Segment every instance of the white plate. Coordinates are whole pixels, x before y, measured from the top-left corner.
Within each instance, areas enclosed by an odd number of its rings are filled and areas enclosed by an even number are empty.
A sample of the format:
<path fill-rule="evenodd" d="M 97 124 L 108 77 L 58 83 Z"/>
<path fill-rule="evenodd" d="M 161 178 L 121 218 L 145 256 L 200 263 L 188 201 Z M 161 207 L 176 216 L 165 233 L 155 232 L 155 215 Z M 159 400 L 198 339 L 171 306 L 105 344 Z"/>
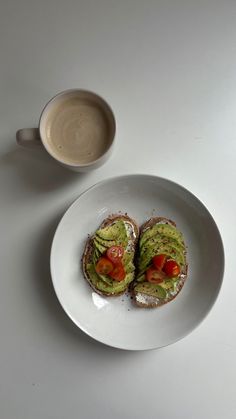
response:
<path fill-rule="evenodd" d="M 205 317 L 213 305 L 219 292 L 223 277 L 224 265 L 224 254 L 222 242 L 218 229 L 211 215 L 201 202 L 191 193 L 181 186 L 171 181 L 154 176 L 144 175 L 128 175 L 114 178 L 101 182 L 92 187 L 82 194 L 69 208 L 60 222 L 53 241 L 51 253 L 51 274 L 56 294 L 62 306 L 67 314 L 79 328 L 95 339 L 105 344 L 115 347 L 130 350 L 143 350 L 157 348 L 173 343 L 190 333 Z M 94 232 L 102 221 L 110 214 L 119 212 L 126 212 L 140 224 L 153 215 L 165 216 L 175 221 L 178 227 L 184 235 L 188 250 L 189 271 L 187 280 L 179 295 L 171 302 L 159 308 L 151 309 L 143 309 L 136 307 L 128 294 L 118 297 L 108 297 L 104 298 L 95 293 L 84 279 L 81 271 L 80 260 L 88 234 Z"/>

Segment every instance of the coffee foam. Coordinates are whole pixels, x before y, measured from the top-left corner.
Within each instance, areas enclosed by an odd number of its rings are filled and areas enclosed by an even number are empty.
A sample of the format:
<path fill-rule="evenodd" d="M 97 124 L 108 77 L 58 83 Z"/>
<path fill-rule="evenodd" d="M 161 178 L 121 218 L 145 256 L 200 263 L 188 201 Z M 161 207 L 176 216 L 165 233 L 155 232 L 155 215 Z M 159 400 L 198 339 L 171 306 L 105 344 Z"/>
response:
<path fill-rule="evenodd" d="M 109 122 L 109 118 L 105 111 L 98 103 L 77 96 L 64 98 L 52 105 L 45 122 L 45 141 L 50 153 L 57 159 L 69 164 L 88 164 L 102 156 L 107 150 L 111 144 L 112 140 L 112 134 Z"/>

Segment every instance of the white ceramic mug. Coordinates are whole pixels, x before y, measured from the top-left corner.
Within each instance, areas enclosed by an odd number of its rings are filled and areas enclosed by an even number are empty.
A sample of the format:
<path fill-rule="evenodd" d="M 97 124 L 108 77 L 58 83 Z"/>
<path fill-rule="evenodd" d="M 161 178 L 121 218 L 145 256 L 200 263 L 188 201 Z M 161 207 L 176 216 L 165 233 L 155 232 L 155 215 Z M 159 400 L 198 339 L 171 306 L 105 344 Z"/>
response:
<path fill-rule="evenodd" d="M 112 150 L 114 142 L 116 127 L 115 118 L 112 110 L 105 100 L 96 94 L 87 90 L 75 89 L 71 89 L 62 92 L 58 94 L 49 101 L 44 108 L 41 114 L 38 128 L 31 128 L 21 129 L 17 131 L 16 136 L 17 143 L 22 146 L 28 147 L 43 146 L 48 153 L 58 162 L 64 166 L 74 171 L 83 172 L 100 167 L 108 158 Z"/>

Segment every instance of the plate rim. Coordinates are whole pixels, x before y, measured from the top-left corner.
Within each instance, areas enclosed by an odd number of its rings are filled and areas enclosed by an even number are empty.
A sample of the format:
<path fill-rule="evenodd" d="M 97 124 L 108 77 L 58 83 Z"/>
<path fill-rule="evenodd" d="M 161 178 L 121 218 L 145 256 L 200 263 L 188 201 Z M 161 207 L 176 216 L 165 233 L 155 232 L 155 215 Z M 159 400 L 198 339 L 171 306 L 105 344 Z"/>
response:
<path fill-rule="evenodd" d="M 63 214 L 58 223 L 52 240 L 50 252 L 50 273 L 54 291 L 61 306 L 66 314 L 79 329 L 88 336 L 97 342 L 112 348 L 130 351 L 143 351 L 159 349 L 169 346 L 178 342 L 189 335 L 201 325 L 204 320 L 208 317 L 218 298 L 221 290 L 224 278 L 225 268 L 225 252 L 223 239 L 219 228 L 213 216 L 205 204 L 192 192 L 184 186 L 168 178 L 146 173 L 132 173 L 130 174 L 125 174 L 109 177 L 99 181 L 90 186 L 80 193 L 72 202 Z M 108 184 L 120 179 L 129 178 L 135 178 L 140 177 L 163 181 L 171 184 L 182 190 L 196 200 L 206 211 L 211 220 L 218 235 L 222 259 L 222 271 L 220 280 L 216 294 L 214 299 L 204 315 L 194 326 L 193 328 L 172 341 L 165 344 L 155 346 L 138 348 L 140 347 L 126 347 L 109 343 L 95 337 L 81 325 L 79 325 L 77 320 L 74 318 L 63 304 L 57 290 L 55 283 L 55 279 L 52 272 L 53 270 L 52 265 L 53 253 L 59 229 L 64 219 L 80 198 L 92 190 L 97 188 L 101 185 Z"/>

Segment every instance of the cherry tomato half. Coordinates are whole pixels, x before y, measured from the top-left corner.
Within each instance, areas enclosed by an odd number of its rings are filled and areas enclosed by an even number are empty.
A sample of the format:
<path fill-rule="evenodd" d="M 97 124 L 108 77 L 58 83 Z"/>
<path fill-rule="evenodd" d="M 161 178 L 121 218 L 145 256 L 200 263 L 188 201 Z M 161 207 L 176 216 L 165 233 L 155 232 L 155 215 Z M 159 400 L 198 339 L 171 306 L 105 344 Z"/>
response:
<path fill-rule="evenodd" d="M 108 247 L 106 254 L 107 258 L 114 264 L 120 264 L 122 258 L 124 254 L 124 248 L 121 246 L 113 246 L 109 248 Z"/>
<path fill-rule="evenodd" d="M 164 254 L 161 254 L 154 256 L 152 260 L 153 264 L 156 269 L 162 270 L 163 267 L 166 261 L 167 256 Z"/>
<path fill-rule="evenodd" d="M 105 257 L 100 257 L 97 262 L 95 269 L 97 273 L 103 275 L 107 275 L 111 273 L 109 272 L 112 272 L 114 267 L 113 263 L 108 259 Z"/>
<path fill-rule="evenodd" d="M 147 281 L 153 283 L 158 284 L 164 281 L 165 275 L 164 273 L 163 273 L 159 270 L 153 267 L 149 267 L 146 272 L 145 274 Z"/>
<path fill-rule="evenodd" d="M 163 271 L 165 272 L 168 277 L 177 277 L 180 273 L 180 267 L 176 261 L 171 259 L 171 260 L 166 261 L 163 267 Z"/>
<path fill-rule="evenodd" d="M 124 280 L 126 275 L 125 270 L 122 264 L 117 264 L 119 265 L 116 265 L 112 271 L 112 272 L 109 273 L 109 276 L 116 281 L 118 281 L 119 282 Z"/>

